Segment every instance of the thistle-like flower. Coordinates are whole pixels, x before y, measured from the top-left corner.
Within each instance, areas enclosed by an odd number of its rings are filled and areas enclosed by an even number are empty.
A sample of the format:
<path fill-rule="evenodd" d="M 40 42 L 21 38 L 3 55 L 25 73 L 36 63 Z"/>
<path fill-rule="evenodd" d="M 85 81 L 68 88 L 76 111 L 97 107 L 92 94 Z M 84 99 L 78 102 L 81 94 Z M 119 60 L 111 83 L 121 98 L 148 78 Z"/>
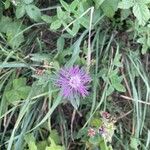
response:
<path fill-rule="evenodd" d="M 73 66 L 75 67 L 65 68 L 61 69 L 58 74 L 58 76 L 56 84 L 60 89 L 63 96 L 68 99 L 73 98 L 77 96 L 81 96 L 84 97 L 88 95 L 88 85 L 91 81 L 91 79 L 89 75 L 88 75 L 82 67 L 81 69 L 77 66 Z"/>

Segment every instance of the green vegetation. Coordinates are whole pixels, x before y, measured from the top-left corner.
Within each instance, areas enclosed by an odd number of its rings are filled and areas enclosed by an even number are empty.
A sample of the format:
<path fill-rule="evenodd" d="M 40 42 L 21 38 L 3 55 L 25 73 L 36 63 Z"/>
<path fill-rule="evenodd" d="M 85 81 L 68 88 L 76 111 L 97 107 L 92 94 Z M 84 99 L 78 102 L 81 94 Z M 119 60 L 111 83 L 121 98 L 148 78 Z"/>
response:
<path fill-rule="evenodd" d="M 150 0 L 55 0 L 1 0 L 0 3 L 0 149 L 5 150 L 150 150 L 150 50 Z M 61 93 L 62 87 L 57 86 L 58 74 L 62 68 L 69 68 L 77 66 L 84 69 L 91 79 L 87 86 L 88 94 L 71 98 L 66 97 Z M 83 84 L 85 75 L 81 70 L 79 75 L 67 80 L 75 82 L 74 84 Z M 66 82 L 65 88 L 69 89 Z M 84 76 L 80 82 L 80 76 Z M 67 71 L 64 76 L 67 78 Z"/>

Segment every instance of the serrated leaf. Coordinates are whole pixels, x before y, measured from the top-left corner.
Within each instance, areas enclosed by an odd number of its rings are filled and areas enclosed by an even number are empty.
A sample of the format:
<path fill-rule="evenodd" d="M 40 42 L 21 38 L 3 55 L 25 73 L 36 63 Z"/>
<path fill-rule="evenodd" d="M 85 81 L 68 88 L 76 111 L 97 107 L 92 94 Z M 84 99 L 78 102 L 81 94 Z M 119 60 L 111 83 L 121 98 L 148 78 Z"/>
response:
<path fill-rule="evenodd" d="M 21 87 L 26 85 L 26 78 L 20 78 L 18 79 L 14 79 L 13 82 L 13 88 L 16 89 L 20 88 Z"/>
<path fill-rule="evenodd" d="M 64 18 L 65 13 L 62 11 L 61 7 L 58 7 L 57 10 L 57 16 L 59 20 L 60 18 L 60 20 Z"/>
<path fill-rule="evenodd" d="M 6 99 L 7 99 L 9 103 L 14 104 L 15 104 L 21 100 L 22 99 L 26 99 L 31 89 L 31 88 L 30 86 L 26 86 L 26 78 L 17 78 L 19 79 L 14 79 L 13 82 L 13 88 L 12 86 L 11 90 L 7 91 L 6 94 Z"/>
<path fill-rule="evenodd" d="M 0 20 L 0 32 L 5 33 L 6 33 L 9 28 L 9 27 L 12 22 L 11 18 L 3 16 L 2 16 Z"/>
<path fill-rule="evenodd" d="M 120 80 L 122 80 L 116 75 L 115 75 L 110 78 L 112 86 L 118 91 L 121 92 L 125 92 L 126 90 L 124 86 L 122 85 Z"/>
<path fill-rule="evenodd" d="M 146 4 L 145 4 L 141 2 L 137 1 L 133 7 L 133 13 L 136 17 L 139 23 L 139 24 L 144 26 L 149 19 L 150 17 L 150 12 Z"/>
<path fill-rule="evenodd" d="M 14 104 L 18 101 L 20 100 L 20 96 L 18 92 L 13 90 L 9 90 L 11 91 L 7 91 L 6 94 L 6 98 L 9 103 Z"/>
<path fill-rule="evenodd" d="M 127 9 L 131 8 L 134 4 L 134 0 L 122 0 L 120 3 L 119 1 L 118 8 L 123 9 Z"/>
<path fill-rule="evenodd" d="M 41 12 L 39 8 L 34 5 L 30 4 L 32 5 L 27 5 L 26 7 L 26 11 L 29 17 L 35 21 L 37 22 L 41 20 Z"/>
<path fill-rule="evenodd" d="M 59 20 L 55 20 L 57 21 L 53 21 L 50 27 L 51 30 L 56 30 L 60 28 L 61 26 L 61 21 Z"/>
<path fill-rule="evenodd" d="M 17 48 L 22 44 L 20 43 L 24 42 L 24 38 L 23 33 L 19 33 L 22 31 L 22 24 L 21 23 L 16 21 L 17 22 L 13 22 L 9 24 L 9 28 L 8 28 L 6 33 L 7 37 L 8 44 L 13 48 Z"/>
<path fill-rule="evenodd" d="M 53 22 L 51 21 L 53 21 L 51 16 L 46 15 L 42 15 L 41 18 L 42 20 L 49 24 Z"/>
<path fill-rule="evenodd" d="M 117 10 L 118 6 L 118 0 L 110 0 L 112 1 L 108 0 L 106 0 L 102 3 L 101 7 L 103 11 L 106 16 L 112 18 Z"/>
<path fill-rule="evenodd" d="M 29 86 L 23 86 L 25 87 L 21 87 L 17 89 L 17 91 L 19 94 L 21 99 L 26 99 L 31 89 L 31 87 Z"/>
<path fill-rule="evenodd" d="M 20 5 L 18 6 L 17 6 L 15 14 L 17 19 L 18 19 L 24 16 L 25 14 L 25 6 L 24 5 Z"/>

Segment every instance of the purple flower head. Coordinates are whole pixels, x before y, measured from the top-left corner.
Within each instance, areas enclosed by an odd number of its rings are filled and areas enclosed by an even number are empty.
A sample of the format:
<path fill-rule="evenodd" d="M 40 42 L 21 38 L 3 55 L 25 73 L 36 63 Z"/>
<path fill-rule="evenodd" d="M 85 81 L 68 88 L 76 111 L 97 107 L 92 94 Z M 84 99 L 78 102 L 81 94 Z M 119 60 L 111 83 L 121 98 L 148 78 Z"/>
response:
<path fill-rule="evenodd" d="M 105 129 L 104 126 L 101 126 L 99 129 L 99 134 L 102 135 L 105 133 Z"/>
<path fill-rule="evenodd" d="M 88 95 L 88 84 L 90 83 L 91 79 L 89 75 L 88 75 L 82 67 L 81 69 L 77 66 L 73 66 L 75 67 L 65 68 L 64 68 L 59 71 L 58 78 L 56 83 L 59 88 L 60 86 L 60 89 L 62 93 L 62 95 L 66 98 L 73 98 L 77 96 L 81 96 L 84 97 Z"/>

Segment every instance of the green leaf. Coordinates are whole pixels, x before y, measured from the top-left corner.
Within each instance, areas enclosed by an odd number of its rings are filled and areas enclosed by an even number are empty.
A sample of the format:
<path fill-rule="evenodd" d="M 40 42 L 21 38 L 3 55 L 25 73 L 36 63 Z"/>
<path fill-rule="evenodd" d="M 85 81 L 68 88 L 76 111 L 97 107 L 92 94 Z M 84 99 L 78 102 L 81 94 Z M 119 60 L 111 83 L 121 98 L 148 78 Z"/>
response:
<path fill-rule="evenodd" d="M 41 62 L 46 61 L 50 61 L 51 60 L 51 56 L 49 54 L 45 53 L 34 53 L 30 55 L 32 57 L 30 58 L 32 61 Z"/>
<path fill-rule="evenodd" d="M 145 54 L 147 51 L 149 47 L 148 42 L 148 38 L 147 40 L 145 36 L 142 37 L 137 40 L 138 43 L 142 44 L 142 51 L 141 49 L 142 54 Z M 146 43 L 146 41 L 147 41 L 147 42 Z"/>
<path fill-rule="evenodd" d="M 108 75 L 109 78 L 113 78 L 111 77 L 116 76 L 119 78 L 117 74 L 118 74 L 119 70 L 117 67 L 115 70 L 111 70 Z"/>
<path fill-rule="evenodd" d="M 62 51 L 63 51 L 64 46 L 65 42 L 64 38 L 60 36 L 57 41 L 57 51 L 61 52 Z"/>
<path fill-rule="evenodd" d="M 10 0 L 6 0 L 4 3 L 5 10 L 6 9 L 8 9 L 9 8 L 11 4 Z"/>
<path fill-rule="evenodd" d="M 0 20 L 0 32 L 5 33 L 6 33 L 9 28 L 9 27 L 12 22 L 11 18 L 3 16 L 2 16 Z"/>
<path fill-rule="evenodd" d="M 17 19 L 18 19 L 24 16 L 25 14 L 25 6 L 23 5 L 19 5 L 16 9 L 16 10 L 15 14 Z"/>
<path fill-rule="evenodd" d="M 116 54 L 114 59 L 113 64 L 118 67 L 122 67 L 121 58 L 121 54 Z"/>
<path fill-rule="evenodd" d="M 15 21 L 15 22 L 10 23 L 8 26 L 7 32 L 6 32 L 8 44 L 13 48 L 17 48 L 22 44 L 20 43 L 24 42 L 24 38 L 23 33 L 19 33 L 22 31 L 22 24 L 19 22 Z"/>
<path fill-rule="evenodd" d="M 34 5 L 30 4 L 32 5 L 27 5 L 26 7 L 26 11 L 29 17 L 32 19 L 37 22 L 41 20 L 41 13 L 39 8 Z"/>
<path fill-rule="evenodd" d="M 108 148 L 107 143 L 105 139 L 101 139 L 100 144 L 100 146 L 101 150 L 109 150 L 109 146 Z"/>
<path fill-rule="evenodd" d="M 80 2 L 79 0 L 74 0 L 70 5 L 70 7 L 71 11 L 74 11 Z"/>
<path fill-rule="evenodd" d="M 121 21 L 122 21 L 128 18 L 131 13 L 131 10 L 129 9 L 122 9 L 121 12 Z"/>
<path fill-rule="evenodd" d="M 47 23 L 47 24 L 51 24 L 52 22 L 53 21 L 51 16 L 46 15 L 42 15 L 41 18 L 41 19 Z"/>
<path fill-rule="evenodd" d="M 139 140 L 137 138 L 133 137 L 131 137 L 130 140 L 131 140 L 130 143 L 131 148 L 136 149 L 134 150 L 138 150 L 139 142 Z"/>
<path fill-rule="evenodd" d="M 33 2 L 33 0 L 24 0 L 22 1 L 26 4 L 29 4 Z"/>
<path fill-rule="evenodd" d="M 58 134 L 57 130 L 51 130 L 50 137 L 51 138 L 53 139 L 56 144 L 60 144 L 61 143 L 59 134 Z"/>
<path fill-rule="evenodd" d="M 139 24 L 144 26 L 149 19 L 150 17 L 150 12 L 146 4 L 145 4 L 141 2 L 137 1 L 133 7 L 133 12 L 137 19 L 139 23 Z"/>
<path fill-rule="evenodd" d="M 117 10 L 118 4 L 118 0 L 105 0 L 101 5 L 101 7 L 103 11 L 107 17 L 112 18 L 115 14 L 115 13 Z"/>
<path fill-rule="evenodd" d="M 51 30 L 56 30 L 60 28 L 61 26 L 61 21 L 59 20 L 55 20 L 57 21 L 53 21 L 50 27 Z"/>
<path fill-rule="evenodd" d="M 72 35 L 73 36 L 75 36 L 78 32 L 80 28 L 80 24 L 78 22 L 74 22 L 76 23 L 73 23 L 73 28 L 72 29 L 68 28 L 66 29 L 68 33 Z"/>
<path fill-rule="evenodd" d="M 17 78 L 19 79 L 14 79 L 12 84 L 13 84 L 12 88 L 10 88 L 12 89 L 6 92 L 6 97 L 9 103 L 15 104 L 22 99 L 26 99 L 31 89 L 31 88 L 30 86 L 26 86 L 26 78 Z"/>
<path fill-rule="evenodd" d="M 148 50 L 148 45 L 147 44 L 143 44 L 142 47 L 142 51 L 141 49 L 142 54 L 146 54 L 146 53 Z"/>
<path fill-rule="evenodd" d="M 29 86 L 24 86 L 26 87 L 21 87 L 17 89 L 17 91 L 19 94 L 21 99 L 26 99 L 31 89 L 31 87 Z"/>
<path fill-rule="evenodd" d="M 120 3 L 119 1 L 118 8 L 123 9 L 127 9 L 131 8 L 134 4 L 134 0 L 122 0 Z"/>
<path fill-rule="evenodd" d="M 99 144 L 101 139 L 100 136 L 96 135 L 94 137 L 90 137 L 89 140 L 89 142 L 93 144 L 94 145 L 98 145 Z M 103 150 L 103 149 L 102 148 L 102 150 Z M 105 149 L 104 148 L 104 150 L 105 150 Z"/>
<path fill-rule="evenodd" d="M 48 142 L 46 141 L 41 141 L 37 143 L 37 149 L 40 150 L 45 150 L 47 145 L 48 145 Z"/>
<path fill-rule="evenodd" d="M 3 4 L 1 0 L 0 3 L 0 19 L 1 19 L 3 15 L 3 11 L 4 7 L 3 9 Z"/>
<path fill-rule="evenodd" d="M 9 90 L 11 91 L 7 91 L 6 94 L 6 98 L 8 102 L 15 105 L 20 99 L 20 96 L 18 92 L 14 90 Z"/>
<path fill-rule="evenodd" d="M 112 86 L 118 91 L 121 92 L 125 92 L 126 90 L 124 86 L 119 82 L 121 82 L 120 79 L 121 81 L 120 77 L 119 77 L 116 75 L 115 75 L 110 78 Z"/>
<path fill-rule="evenodd" d="M 18 79 L 14 79 L 13 82 L 13 88 L 16 89 L 20 88 L 21 87 L 26 85 L 26 78 L 20 78 Z"/>
<path fill-rule="evenodd" d="M 107 96 L 111 95 L 114 91 L 114 87 L 110 85 L 108 89 L 107 90 L 106 95 L 107 93 Z"/>
<path fill-rule="evenodd" d="M 14 22 L 8 17 L 2 16 L 1 20 L 0 21 L 0 32 L 5 33 L 7 38 L 8 45 L 13 48 L 18 48 L 23 41 L 24 41 L 24 37 L 22 31 L 23 27 L 22 23 L 18 21 L 14 21 Z"/>
<path fill-rule="evenodd" d="M 141 0 L 139 0 L 145 4 L 149 4 L 150 2 L 150 0 L 143 0 L 145 1 Z"/>
<path fill-rule="evenodd" d="M 90 121 L 90 126 L 95 127 L 100 127 L 103 123 L 101 119 L 99 118 L 92 118 L 91 123 Z"/>
<path fill-rule="evenodd" d="M 49 138 L 51 143 L 51 144 L 48 148 L 47 146 L 45 150 L 64 150 L 64 147 L 57 145 L 56 144 L 52 138 Z"/>
<path fill-rule="evenodd" d="M 58 19 L 62 20 L 63 19 L 65 14 L 62 10 L 61 7 L 58 7 L 57 10 L 57 15 Z"/>
<path fill-rule="evenodd" d="M 98 9 L 104 1 L 105 0 L 94 0 L 96 8 Z"/>
<path fill-rule="evenodd" d="M 90 21 L 89 23 L 89 18 L 83 17 L 79 19 L 78 18 L 78 22 L 83 26 L 88 29 L 89 27 Z"/>
<path fill-rule="evenodd" d="M 56 71 L 60 70 L 60 66 L 58 61 L 53 61 L 53 68 L 55 68 L 55 70 L 58 70 Z"/>
<path fill-rule="evenodd" d="M 69 6 L 65 1 L 61 0 L 60 1 L 61 5 L 63 6 L 66 11 L 70 11 L 70 7 Z"/>
<path fill-rule="evenodd" d="M 35 136 L 34 138 L 33 134 L 30 134 L 30 133 L 26 135 L 25 138 L 26 143 L 28 144 L 29 150 L 37 150 L 37 147 L 35 143 Z"/>
<path fill-rule="evenodd" d="M 81 139 L 82 138 L 86 135 L 87 135 L 87 129 L 88 131 L 87 127 L 83 127 L 85 128 L 81 128 L 80 131 L 79 129 L 75 138 L 77 139 Z"/>

